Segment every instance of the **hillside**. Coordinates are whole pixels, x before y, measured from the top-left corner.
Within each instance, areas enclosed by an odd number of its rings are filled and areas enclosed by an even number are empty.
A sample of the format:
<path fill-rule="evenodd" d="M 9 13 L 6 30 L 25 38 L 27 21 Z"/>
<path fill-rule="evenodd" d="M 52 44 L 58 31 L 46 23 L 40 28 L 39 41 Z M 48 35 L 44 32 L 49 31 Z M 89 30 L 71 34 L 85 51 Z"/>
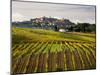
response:
<path fill-rule="evenodd" d="M 32 73 L 49 72 L 66 71 L 83 70 L 94 69 L 96 68 L 96 49 L 95 38 L 95 34 L 89 33 L 71 32 L 67 32 L 63 33 L 59 32 L 56 32 L 52 30 L 35 29 L 23 28 L 12 28 L 12 73 L 13 75 L 17 74 Z"/>
<path fill-rule="evenodd" d="M 27 40 L 40 41 L 45 41 L 56 40 L 60 40 L 65 41 L 63 40 L 68 41 L 76 41 L 91 42 L 95 42 L 95 34 L 90 33 L 86 33 L 72 32 L 67 32 L 63 33 L 59 32 L 56 32 L 52 30 L 46 30 L 40 29 L 36 29 L 22 28 L 12 28 L 12 38 L 13 42 L 18 42 Z"/>

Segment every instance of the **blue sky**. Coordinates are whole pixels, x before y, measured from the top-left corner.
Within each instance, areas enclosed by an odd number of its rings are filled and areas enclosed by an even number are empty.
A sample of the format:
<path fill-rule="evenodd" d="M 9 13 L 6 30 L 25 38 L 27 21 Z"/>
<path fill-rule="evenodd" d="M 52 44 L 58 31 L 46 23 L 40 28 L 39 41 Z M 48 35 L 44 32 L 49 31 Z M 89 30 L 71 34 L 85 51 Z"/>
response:
<path fill-rule="evenodd" d="M 83 5 L 79 5 L 63 4 L 54 4 L 48 3 L 50 4 L 46 3 L 42 3 L 28 2 L 23 2 L 13 1 L 12 4 L 12 21 L 18 21 L 31 20 L 29 19 L 45 16 L 49 17 L 52 16 L 50 17 L 63 18 L 70 19 L 71 21 L 75 23 L 80 22 L 95 23 L 95 6 Z"/>

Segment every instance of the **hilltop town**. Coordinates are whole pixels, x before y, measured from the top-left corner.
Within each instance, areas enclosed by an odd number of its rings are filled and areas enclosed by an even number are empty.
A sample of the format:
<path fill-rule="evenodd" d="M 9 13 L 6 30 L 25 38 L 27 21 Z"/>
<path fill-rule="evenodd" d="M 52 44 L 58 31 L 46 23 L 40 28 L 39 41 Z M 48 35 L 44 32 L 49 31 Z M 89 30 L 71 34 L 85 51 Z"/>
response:
<path fill-rule="evenodd" d="M 43 29 L 52 30 L 64 32 L 70 31 L 83 32 L 95 32 L 95 29 L 96 25 L 94 24 L 84 23 L 80 23 L 76 24 L 72 22 L 68 19 L 63 18 L 61 19 L 50 17 L 46 17 L 45 16 L 41 17 L 28 20 L 30 21 L 16 22 L 12 22 L 12 26 L 24 28 L 28 28 L 39 29 Z"/>

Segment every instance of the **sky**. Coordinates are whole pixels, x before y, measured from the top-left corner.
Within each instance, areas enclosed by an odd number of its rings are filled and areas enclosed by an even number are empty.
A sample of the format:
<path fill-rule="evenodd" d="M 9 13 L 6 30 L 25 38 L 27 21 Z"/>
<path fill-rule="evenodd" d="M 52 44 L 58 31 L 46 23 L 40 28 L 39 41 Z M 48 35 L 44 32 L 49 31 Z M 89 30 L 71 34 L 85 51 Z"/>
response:
<path fill-rule="evenodd" d="M 68 19 L 73 22 L 75 23 L 79 22 L 83 23 L 84 22 L 93 24 L 91 23 L 95 23 L 95 6 L 84 5 L 80 5 L 66 4 L 59 4 L 49 3 L 45 3 L 29 2 L 12 1 L 12 19 L 13 23 L 15 21 L 24 21 L 29 20 L 35 18 L 44 17 L 42 16 L 51 17 L 60 18 L 58 19 L 63 18 L 64 18 Z"/>

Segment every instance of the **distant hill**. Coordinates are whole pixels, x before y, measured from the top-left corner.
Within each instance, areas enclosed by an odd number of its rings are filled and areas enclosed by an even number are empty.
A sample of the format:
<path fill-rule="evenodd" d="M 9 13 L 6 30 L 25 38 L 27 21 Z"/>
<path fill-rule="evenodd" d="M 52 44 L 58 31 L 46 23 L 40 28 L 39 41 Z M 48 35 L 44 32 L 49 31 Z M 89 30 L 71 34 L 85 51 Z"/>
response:
<path fill-rule="evenodd" d="M 72 22 L 68 19 L 64 19 L 63 17 L 63 19 L 59 19 L 50 17 L 44 17 L 46 16 L 38 18 L 30 19 L 30 21 L 17 22 L 13 22 L 12 25 L 13 26 L 21 28 L 26 28 L 41 29 L 52 30 L 57 31 L 61 31 L 62 30 L 64 32 L 68 31 L 73 32 L 73 31 L 76 32 L 96 32 L 96 24 L 82 23 L 78 23 L 76 24 Z"/>
<path fill-rule="evenodd" d="M 22 27 L 26 27 L 31 28 L 29 27 L 34 28 L 39 27 L 43 29 L 44 28 L 45 28 L 49 29 L 47 28 L 52 29 L 56 26 L 59 28 L 68 28 L 76 24 L 74 24 L 74 23 L 67 19 L 60 19 L 48 17 L 42 17 L 38 18 L 30 19 L 30 21 L 17 22 L 13 22 L 12 24 L 13 26 Z"/>

